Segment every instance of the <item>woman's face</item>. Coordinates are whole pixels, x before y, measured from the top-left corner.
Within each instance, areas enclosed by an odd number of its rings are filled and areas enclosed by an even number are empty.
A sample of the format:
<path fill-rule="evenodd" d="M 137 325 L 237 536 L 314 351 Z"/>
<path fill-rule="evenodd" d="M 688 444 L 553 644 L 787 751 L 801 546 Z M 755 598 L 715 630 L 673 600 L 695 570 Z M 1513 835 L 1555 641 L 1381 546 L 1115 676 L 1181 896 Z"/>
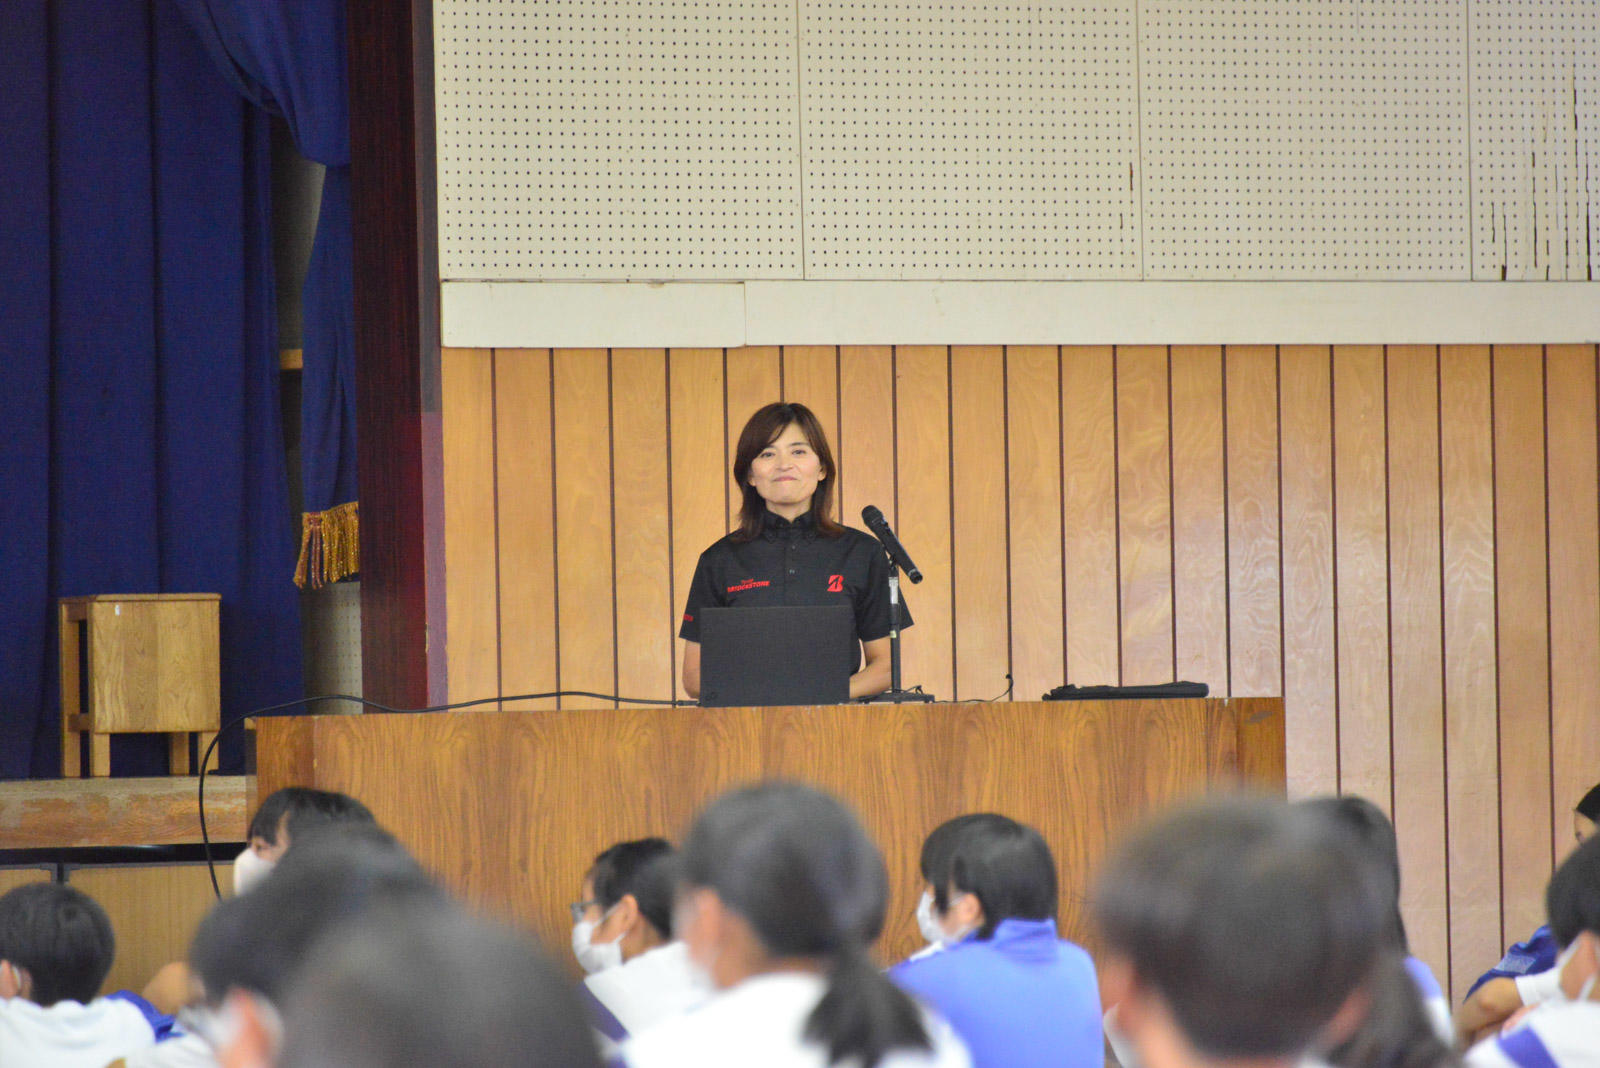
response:
<path fill-rule="evenodd" d="M 767 503 L 770 510 L 791 519 L 806 511 L 819 484 L 826 476 L 819 458 L 796 423 L 790 423 L 751 462 L 747 481 Z"/>

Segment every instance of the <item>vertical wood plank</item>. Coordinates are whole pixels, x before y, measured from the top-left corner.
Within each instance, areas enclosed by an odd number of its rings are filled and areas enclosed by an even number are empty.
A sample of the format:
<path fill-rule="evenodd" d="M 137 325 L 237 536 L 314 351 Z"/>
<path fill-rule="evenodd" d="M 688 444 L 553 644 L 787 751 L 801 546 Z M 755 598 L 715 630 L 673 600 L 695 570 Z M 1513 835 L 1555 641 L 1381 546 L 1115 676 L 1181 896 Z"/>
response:
<path fill-rule="evenodd" d="M 1333 515 L 1332 370 L 1330 348 L 1316 346 L 1284 346 L 1280 358 L 1282 458 L 1282 532 L 1283 660 L 1288 786 L 1291 797 L 1338 792 L 1338 726 L 1334 590 Z"/>
<path fill-rule="evenodd" d="M 1333 353 L 1335 472 L 1335 576 L 1338 611 L 1338 658 L 1340 746 L 1340 792 L 1363 796 L 1387 812 L 1392 811 L 1389 683 L 1388 578 L 1384 351 L 1381 346 L 1338 346 Z"/>
<path fill-rule="evenodd" d="M 1156 683 L 1173 680 L 1173 605 L 1172 500 L 1168 358 L 1165 346 L 1122 346 L 1116 355 L 1119 576 L 1122 672 L 1126 684 Z"/>
<path fill-rule="evenodd" d="M 748 419 L 761 407 L 779 400 L 781 391 L 780 349 L 776 346 L 729 349 L 726 353 L 726 395 L 727 465 L 731 468 L 736 452 L 739 435 Z M 736 525 L 741 501 L 741 491 L 730 482 L 728 490 L 730 526 Z"/>
<path fill-rule="evenodd" d="M 1600 485 L 1596 464 L 1596 358 L 1594 345 L 1560 345 L 1547 348 L 1548 447 L 1551 496 L 1549 505 L 1550 571 L 1550 641 L 1553 775 L 1552 790 L 1555 855 L 1558 862 L 1574 844 L 1571 809 L 1600 776 L 1600 572 L 1600 526 L 1595 492 L 1584 488 Z"/>
<path fill-rule="evenodd" d="M 840 446 L 839 431 L 838 349 L 833 346 L 784 346 L 781 355 L 782 400 L 803 403 L 816 414 L 836 454 L 836 460 L 843 466 L 843 459 L 837 454 Z M 838 500 L 838 486 L 834 489 Z"/>
<path fill-rule="evenodd" d="M 1010 672 L 1010 617 L 1007 532 L 1005 352 L 1001 347 L 954 347 L 950 356 L 952 396 L 962 398 L 951 410 L 952 487 L 953 512 L 952 563 L 956 663 L 953 693 L 956 700 L 993 698 L 1008 689 L 1005 677 Z"/>
<path fill-rule="evenodd" d="M 903 641 L 903 685 L 909 688 L 919 685 L 942 700 L 951 699 L 954 689 L 954 625 L 952 607 L 953 590 L 950 498 L 949 353 L 942 346 L 905 346 L 896 351 L 897 444 L 900 523 L 897 532 L 926 578 L 923 583 L 911 588 L 906 599 L 916 622 Z"/>
<path fill-rule="evenodd" d="M 676 349 L 669 351 L 669 401 L 670 405 L 672 593 L 670 597 L 675 621 L 680 617 L 700 553 L 730 530 L 728 504 L 731 481 L 724 428 L 725 392 L 723 351 L 719 349 Z M 677 677 L 676 664 L 681 663 L 681 642 L 677 643 L 674 674 L 679 698 L 689 698 Z"/>
<path fill-rule="evenodd" d="M 895 454 L 895 415 L 893 351 L 889 346 L 842 347 L 839 357 L 840 393 L 839 433 L 836 447 L 842 476 L 838 491 L 842 518 L 847 524 L 860 527 L 859 513 L 866 505 L 877 505 L 893 526 L 897 526 Z"/>
<path fill-rule="evenodd" d="M 1438 353 L 1433 346 L 1392 346 L 1387 356 L 1390 655 L 1392 669 L 1393 813 L 1403 872 L 1401 903 L 1412 953 L 1443 977 L 1449 965 L 1445 835 L 1442 578 L 1441 573 L 1438 392 L 1439 383 Z"/>
<path fill-rule="evenodd" d="M 1282 691 L 1281 669 L 1280 558 L 1277 374 L 1276 352 L 1272 346 L 1229 346 L 1225 351 L 1225 375 L 1229 551 L 1230 683 L 1232 696 L 1279 696 Z"/>
<path fill-rule="evenodd" d="M 500 488 L 499 527 L 500 563 L 499 574 L 503 692 L 510 694 L 551 692 L 559 689 L 557 617 L 553 433 L 550 352 L 541 350 L 501 350 L 496 353 L 496 417 Z M 557 702 L 550 700 L 508 704 L 508 708 L 554 708 Z"/>
<path fill-rule="evenodd" d="M 1228 692 L 1227 555 L 1221 350 L 1218 346 L 1174 346 L 1171 351 L 1170 384 L 1171 397 L 1174 649 L 1177 678 L 1206 683 L 1215 694 Z"/>
<path fill-rule="evenodd" d="M 1018 346 L 1007 349 L 1007 463 L 1008 467 L 1012 668 L 1015 698 L 1031 700 L 1065 681 L 1061 498 L 1060 383 L 1059 350 L 1053 346 Z"/>
<path fill-rule="evenodd" d="M 1068 681 L 1080 685 L 1121 684 L 1116 495 L 1116 450 L 1114 352 L 1110 346 L 1073 346 L 1062 349 L 1062 427 L 1063 439 L 1065 649 Z"/>
<path fill-rule="evenodd" d="M 447 664 L 447 691 L 452 702 L 492 696 L 500 692 L 500 642 L 498 613 L 494 377 L 495 353 L 487 349 L 444 349 L 441 355 L 441 389 L 446 588 Z"/>
<path fill-rule="evenodd" d="M 1454 997 L 1462 997 L 1472 981 L 1502 953 L 1496 702 L 1494 472 L 1490 352 L 1487 346 L 1448 346 L 1441 350 L 1441 454 L 1446 728 L 1451 984 Z"/>
<path fill-rule="evenodd" d="M 1539 346 L 1496 346 L 1493 355 L 1495 526 L 1498 650 L 1503 940 L 1523 938 L 1544 920 L 1543 891 L 1551 871 L 1550 690 L 1544 398 L 1543 354 Z"/>
<path fill-rule="evenodd" d="M 670 493 L 667 411 L 666 352 L 659 349 L 617 349 L 612 352 L 612 457 L 615 509 L 615 592 L 617 683 L 619 695 L 668 701 L 673 695 L 676 613 L 671 602 Z"/>
<path fill-rule="evenodd" d="M 605 349 L 560 349 L 553 351 L 554 390 L 557 581 L 559 613 L 559 660 L 562 689 L 616 694 L 614 585 L 611 496 L 613 474 L 610 459 L 609 356 Z M 564 707 L 593 707 L 601 703 L 592 698 L 569 698 L 562 701 Z"/>

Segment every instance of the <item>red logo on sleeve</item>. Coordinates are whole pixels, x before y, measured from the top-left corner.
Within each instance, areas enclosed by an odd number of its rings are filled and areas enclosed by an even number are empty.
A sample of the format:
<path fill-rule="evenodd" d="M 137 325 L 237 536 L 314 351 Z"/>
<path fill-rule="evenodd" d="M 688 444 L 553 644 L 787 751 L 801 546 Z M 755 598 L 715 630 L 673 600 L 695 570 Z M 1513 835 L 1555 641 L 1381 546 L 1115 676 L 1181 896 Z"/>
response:
<path fill-rule="evenodd" d="M 840 574 L 833 574 L 828 577 L 827 592 L 838 593 L 843 592 L 844 577 Z"/>

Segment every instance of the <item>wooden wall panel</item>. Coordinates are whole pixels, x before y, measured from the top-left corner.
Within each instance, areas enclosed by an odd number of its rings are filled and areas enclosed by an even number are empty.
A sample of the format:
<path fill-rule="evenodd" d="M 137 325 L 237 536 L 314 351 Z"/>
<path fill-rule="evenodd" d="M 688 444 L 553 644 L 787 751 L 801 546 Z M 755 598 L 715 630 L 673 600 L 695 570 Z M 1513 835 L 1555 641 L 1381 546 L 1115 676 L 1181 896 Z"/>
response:
<path fill-rule="evenodd" d="M 560 689 L 557 624 L 553 433 L 550 352 L 543 350 L 501 350 L 495 353 L 497 485 L 507 490 L 499 496 L 498 517 L 501 690 L 502 694 L 551 693 Z M 557 707 L 554 699 L 508 703 L 512 709 Z M 451 694 L 459 693 L 452 675 Z"/>
<path fill-rule="evenodd" d="M 1169 404 L 1168 359 L 1166 347 L 1136 346 L 1119 349 L 1116 361 L 1117 478 L 1121 671 L 1126 684 L 1170 682 L 1174 676 L 1171 414 Z"/>
<path fill-rule="evenodd" d="M 1495 540 L 1499 706 L 1503 938 L 1522 938 L 1543 920 L 1543 893 L 1553 849 L 1550 716 L 1550 684 L 1546 496 L 1543 351 L 1537 346 L 1497 346 L 1493 355 Z"/>
<path fill-rule="evenodd" d="M 671 514 L 667 411 L 666 354 L 664 350 L 617 349 L 612 354 L 611 452 L 614 490 L 616 654 L 618 694 L 641 699 L 667 701 L 673 697 L 673 666 L 677 615 L 671 601 L 671 583 L 660 580 L 672 571 L 670 526 Z"/>
<path fill-rule="evenodd" d="M 1432 346 L 1394 346 L 1387 351 L 1388 427 L 1388 529 L 1390 636 L 1392 651 L 1386 662 L 1405 666 L 1390 673 L 1393 787 L 1393 812 L 1402 861 L 1402 905 L 1412 952 L 1431 966 L 1437 976 L 1446 975 L 1449 965 L 1445 852 L 1443 660 L 1439 470 L 1438 354 Z"/>
<path fill-rule="evenodd" d="M 553 352 L 553 395 L 557 604 L 562 608 L 559 623 L 559 665 L 562 690 L 616 694 L 616 668 L 610 419 L 609 353 L 605 350 L 571 349 Z M 562 701 L 564 707 L 594 707 L 594 698 L 569 698 Z"/>
<path fill-rule="evenodd" d="M 753 408 L 784 394 L 814 406 L 835 440 L 842 520 L 876 503 L 899 529 L 929 579 L 906 592 L 918 624 L 905 636 L 906 681 L 946 698 L 992 698 L 1009 670 L 1024 699 L 1066 680 L 1086 684 L 1178 675 L 1210 683 L 1215 694 L 1285 694 L 1290 793 L 1361 792 L 1393 812 L 1401 841 L 1406 909 L 1415 948 L 1458 993 L 1539 919 L 1541 888 L 1570 838 L 1570 806 L 1600 761 L 1600 520 L 1595 347 L 1066 347 L 805 347 L 763 349 L 446 352 L 444 370 L 450 696 L 569 688 L 656 698 L 674 688 L 681 645 L 672 638 L 698 552 L 729 530 L 738 498 L 728 473 L 730 443 Z M 609 739 L 610 751 L 650 760 L 651 736 Z M 966 765 L 981 793 L 991 775 L 979 745 Z"/>
<path fill-rule="evenodd" d="M 1452 345 L 1441 350 L 1441 475 L 1444 607 L 1447 783 L 1447 833 L 1452 989 L 1463 993 L 1502 949 L 1500 899 L 1500 835 L 1497 737 L 1493 416 L 1489 348 Z"/>
<path fill-rule="evenodd" d="M 1340 744 L 1339 790 L 1368 798 L 1387 812 L 1392 809 L 1389 687 L 1388 572 L 1384 351 L 1378 346 L 1336 346 L 1333 355 L 1333 402 L 1335 465 L 1335 570 L 1337 619 Z"/>
<path fill-rule="evenodd" d="M 1596 491 L 1585 488 L 1600 486 L 1597 462 L 1595 346 L 1550 346 L 1547 350 L 1547 453 L 1549 460 L 1549 530 L 1552 789 L 1555 857 L 1558 863 L 1574 844 L 1571 816 L 1572 807 L 1600 777 L 1600 659 L 1595 653 L 1600 644 L 1600 532 Z"/>
<path fill-rule="evenodd" d="M 1008 508 L 1010 554 L 1009 583 L 1011 623 L 1011 665 L 1015 699 L 1034 699 L 1065 681 L 1064 632 L 1060 394 L 1060 354 L 1056 346 L 1011 347 L 1006 355 Z"/>
<path fill-rule="evenodd" d="M 1230 693 L 1243 696 L 1275 696 L 1281 694 L 1281 636 L 1278 429 L 1276 352 L 1271 346 L 1232 346 L 1225 351 L 1229 574 Z"/>
<path fill-rule="evenodd" d="M 1010 662 L 1009 550 L 1007 543 L 1006 395 L 1003 352 L 998 348 L 958 347 L 951 350 L 951 397 L 960 399 L 951 409 L 952 576 L 955 634 L 954 699 L 989 699 L 1005 693 Z"/>
<path fill-rule="evenodd" d="M 1213 693 L 1228 693 L 1228 617 L 1226 510 L 1221 348 L 1214 346 L 1173 346 L 1170 367 L 1174 646 L 1175 668 L 1178 679 L 1207 683 Z"/>
<path fill-rule="evenodd" d="M 1332 352 L 1325 346 L 1285 346 L 1280 355 L 1282 546 L 1283 679 L 1288 743 L 1286 775 L 1292 797 L 1338 792 L 1339 730 L 1333 544 Z"/>
<path fill-rule="evenodd" d="M 1121 683 L 1118 575 L 1114 353 L 1110 347 L 1076 347 L 1062 350 L 1063 485 L 1065 537 L 1066 679 L 1078 686 Z"/>
<path fill-rule="evenodd" d="M 186 959 L 188 947 L 201 920 L 216 903 L 205 864 L 168 864 L 164 865 L 124 865 L 67 869 L 67 882 L 91 897 L 107 911 L 116 941 L 116 956 L 102 988 L 102 994 L 124 989 L 141 990 L 159 968 L 173 961 Z M 221 886 L 232 886 L 232 863 L 217 863 L 217 875 Z"/>
<path fill-rule="evenodd" d="M 920 686 L 945 701 L 954 698 L 954 624 L 953 607 L 950 421 L 950 355 L 944 346 L 899 348 L 896 358 L 896 444 L 899 515 L 896 531 L 925 577 L 920 585 L 902 584 L 915 623 L 903 645 L 903 687 Z"/>
<path fill-rule="evenodd" d="M 445 349 L 441 356 L 442 441 L 444 477 L 460 505 L 446 512 L 445 565 L 448 573 L 459 580 L 446 585 L 447 667 L 453 692 L 464 700 L 501 694 L 498 577 L 497 513 L 494 399 L 494 353 L 481 350 Z"/>

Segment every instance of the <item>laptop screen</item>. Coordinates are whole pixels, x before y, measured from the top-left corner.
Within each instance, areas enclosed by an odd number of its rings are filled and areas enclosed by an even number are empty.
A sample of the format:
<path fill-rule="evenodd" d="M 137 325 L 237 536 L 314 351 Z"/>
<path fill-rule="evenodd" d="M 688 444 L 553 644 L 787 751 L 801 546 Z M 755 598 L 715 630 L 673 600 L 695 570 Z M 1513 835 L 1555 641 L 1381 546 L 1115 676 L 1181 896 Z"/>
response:
<path fill-rule="evenodd" d="M 700 618 L 701 652 L 701 706 L 709 707 L 793 706 L 848 703 L 849 681 L 858 659 L 853 610 L 848 604 L 818 606 L 728 607 L 703 609 Z"/>

